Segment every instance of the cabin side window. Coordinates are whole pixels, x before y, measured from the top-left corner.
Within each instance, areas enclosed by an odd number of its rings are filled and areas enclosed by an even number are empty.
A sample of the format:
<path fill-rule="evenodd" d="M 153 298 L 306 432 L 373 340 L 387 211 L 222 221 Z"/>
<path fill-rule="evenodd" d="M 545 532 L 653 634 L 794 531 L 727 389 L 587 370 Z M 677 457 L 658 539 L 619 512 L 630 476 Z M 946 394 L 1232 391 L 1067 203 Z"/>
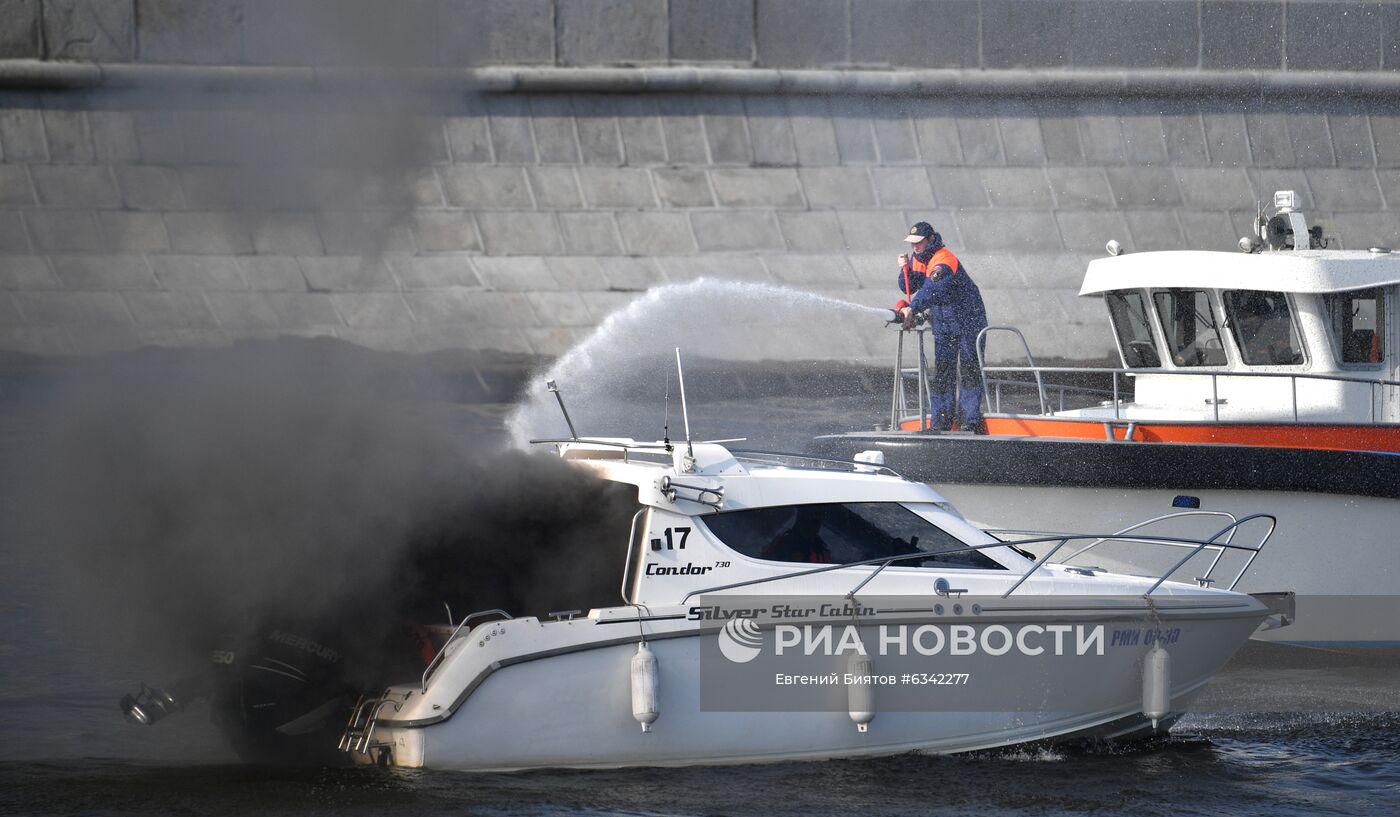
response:
<path fill-rule="evenodd" d="M 1118 339 L 1125 365 L 1129 368 L 1156 368 L 1162 365 L 1154 342 L 1146 300 L 1140 292 L 1130 291 L 1126 292 L 1110 292 L 1106 296 L 1111 322 Z"/>
<path fill-rule="evenodd" d="M 1245 363 L 1249 365 L 1297 365 L 1305 362 L 1301 338 L 1285 294 L 1280 292 L 1241 290 L 1225 291 L 1223 298 L 1230 329 Z"/>
<path fill-rule="evenodd" d="M 1226 364 L 1226 356 L 1207 292 L 1200 290 L 1173 289 L 1153 292 L 1154 302 L 1166 336 L 1168 351 L 1175 365 L 1184 367 L 1205 366 L 1222 366 Z"/>
<path fill-rule="evenodd" d="M 1384 362 L 1385 316 L 1384 290 L 1373 288 L 1324 296 L 1332 336 L 1339 353 L 1340 362 L 1345 365 L 1376 365 Z"/>
<path fill-rule="evenodd" d="M 723 544 L 748 557 L 771 561 L 812 564 L 842 564 L 916 553 L 921 556 L 893 563 L 897 567 L 1006 569 L 982 552 L 964 550 L 966 544 L 899 503 L 827 503 L 734 510 L 701 517 L 703 523 Z"/>

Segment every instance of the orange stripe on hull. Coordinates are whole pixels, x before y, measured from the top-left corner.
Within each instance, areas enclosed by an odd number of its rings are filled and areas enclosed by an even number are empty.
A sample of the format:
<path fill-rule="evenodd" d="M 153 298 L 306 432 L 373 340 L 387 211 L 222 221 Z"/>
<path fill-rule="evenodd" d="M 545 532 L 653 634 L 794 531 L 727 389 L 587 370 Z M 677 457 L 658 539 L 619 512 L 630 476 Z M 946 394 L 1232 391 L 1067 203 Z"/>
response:
<path fill-rule="evenodd" d="M 1300 424 L 1224 424 L 1143 422 L 1136 424 L 1133 439 L 1140 442 L 1154 442 L 1239 445 L 1300 449 L 1400 452 L 1400 426 Z M 1102 441 L 1106 439 L 1104 422 L 1099 420 L 987 416 L 986 420 L 989 436 L 1035 437 Z M 1116 440 L 1125 440 L 1126 421 L 1115 421 L 1114 434 Z M 915 431 L 919 428 L 916 420 L 901 424 L 902 430 Z"/>

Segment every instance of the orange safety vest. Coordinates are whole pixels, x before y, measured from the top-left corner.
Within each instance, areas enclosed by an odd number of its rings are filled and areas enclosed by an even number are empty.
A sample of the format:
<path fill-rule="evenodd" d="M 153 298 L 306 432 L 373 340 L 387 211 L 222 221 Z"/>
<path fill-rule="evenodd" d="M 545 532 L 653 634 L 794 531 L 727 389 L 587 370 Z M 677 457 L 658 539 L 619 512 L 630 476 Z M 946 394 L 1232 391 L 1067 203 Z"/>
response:
<path fill-rule="evenodd" d="M 912 301 L 914 287 L 911 287 L 909 272 L 920 273 L 928 277 L 933 269 L 941 265 L 947 266 L 956 275 L 960 267 L 960 262 L 951 250 L 945 246 L 940 248 L 925 262 L 921 262 L 911 255 L 909 266 L 904 272 L 904 286 L 906 297 Z"/>

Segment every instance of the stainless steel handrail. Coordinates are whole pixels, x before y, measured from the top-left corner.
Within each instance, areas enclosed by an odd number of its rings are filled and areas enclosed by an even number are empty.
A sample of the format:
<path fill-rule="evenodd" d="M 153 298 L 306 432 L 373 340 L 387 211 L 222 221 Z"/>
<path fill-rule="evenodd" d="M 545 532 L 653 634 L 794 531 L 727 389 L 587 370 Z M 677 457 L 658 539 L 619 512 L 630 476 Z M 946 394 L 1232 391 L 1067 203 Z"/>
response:
<path fill-rule="evenodd" d="M 1070 541 L 1086 539 L 1106 540 L 1155 545 L 1188 546 L 1193 551 L 1161 576 L 1143 596 L 1148 596 L 1194 556 L 1206 548 L 1240 550 L 1252 553 L 1227 589 L 1233 590 L 1272 535 L 1277 523 L 1276 516 L 1259 513 L 1236 520 L 1206 540 L 1167 536 L 1149 537 L 1096 534 L 1056 534 L 1026 539 L 1001 541 L 938 551 L 923 551 L 818 567 L 689 591 L 682 599 L 682 605 L 694 596 L 802 577 L 853 567 L 880 565 L 877 569 L 848 592 L 847 597 L 851 596 L 892 563 L 1002 547 L 1019 548 L 1020 546 L 1055 541 L 1056 545 L 1034 562 L 1000 598 L 1007 598 L 1019 588 L 1061 548 Z M 1233 531 L 1250 520 L 1269 519 L 1269 528 L 1257 546 L 1232 543 Z M 1215 566 L 1214 561 L 1204 577 L 1208 579 Z M 1219 541 L 1223 535 L 1227 541 Z"/>
<path fill-rule="evenodd" d="M 975 340 L 975 345 L 979 370 L 983 383 L 983 400 L 987 399 L 988 392 L 987 385 L 987 369 L 984 365 L 986 337 L 989 332 L 998 331 L 1004 331 L 1014 334 L 1020 341 L 1031 369 L 1037 368 L 1028 343 L 1019 329 L 1015 327 L 1006 325 L 985 326 L 978 334 Z M 1047 413 L 1044 383 L 1041 377 L 1037 372 L 1036 377 L 1041 414 Z"/>
<path fill-rule="evenodd" d="M 730 453 L 739 461 L 773 465 L 783 465 L 782 459 L 801 463 L 818 464 L 826 463 L 851 467 L 855 469 L 875 469 L 874 473 L 879 473 L 903 479 L 902 475 L 894 469 L 886 465 L 839 458 L 782 452 L 745 449 L 730 449 Z"/>
<path fill-rule="evenodd" d="M 1119 410 L 1122 404 L 1117 379 L 1119 375 L 1135 376 L 1144 374 L 1183 377 L 1209 377 L 1211 381 L 1213 418 L 1217 423 L 1220 417 L 1219 378 L 1263 378 L 1276 380 L 1286 378 L 1290 381 L 1292 415 L 1295 422 L 1300 418 L 1297 387 L 1297 380 L 1365 384 L 1371 392 L 1368 409 L 1371 423 L 1377 423 L 1377 402 L 1384 403 L 1383 392 L 1380 401 L 1376 399 L 1377 389 L 1400 388 L 1400 381 L 1386 379 L 1359 377 L 1329 373 L 1291 372 L 1204 371 L 1156 368 L 1146 369 L 1072 367 L 1056 366 L 987 366 L 983 368 L 984 389 L 987 382 L 996 382 L 999 393 L 1001 386 L 1019 384 L 1014 380 L 988 381 L 988 373 L 1015 373 L 1034 375 L 1041 402 L 1041 415 L 1047 414 L 1044 395 L 1044 374 L 1078 374 L 1111 375 L 1113 383 L 1113 403 L 1115 420 L 1120 417 Z M 1098 391 L 1067 386 L 1057 388 L 1088 392 Z"/>
<path fill-rule="evenodd" d="M 449 646 L 454 642 L 464 627 L 472 620 L 490 615 L 500 615 L 507 619 L 513 619 L 512 615 L 498 607 L 492 609 L 475 612 L 468 615 L 459 623 L 425 669 L 421 679 L 421 690 L 426 692 L 428 678 L 446 654 Z"/>

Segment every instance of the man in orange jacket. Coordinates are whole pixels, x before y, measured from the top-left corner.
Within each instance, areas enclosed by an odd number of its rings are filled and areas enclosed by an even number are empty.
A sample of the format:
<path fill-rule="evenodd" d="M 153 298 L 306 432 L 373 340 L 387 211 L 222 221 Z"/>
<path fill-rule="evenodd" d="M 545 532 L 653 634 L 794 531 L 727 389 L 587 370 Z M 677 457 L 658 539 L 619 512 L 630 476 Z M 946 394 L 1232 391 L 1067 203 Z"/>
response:
<path fill-rule="evenodd" d="M 917 222 L 903 241 L 912 244 L 912 255 L 901 253 L 899 285 L 906 296 L 896 307 L 908 326 L 916 314 L 927 311 L 930 317 L 935 349 L 935 370 L 930 392 L 930 413 L 934 429 L 950 430 L 955 422 L 960 429 L 985 434 L 986 430 L 982 410 L 982 375 L 975 346 L 977 336 L 987 325 L 985 309 L 979 290 L 957 257 L 944 245 L 941 237 L 928 222 Z"/>

